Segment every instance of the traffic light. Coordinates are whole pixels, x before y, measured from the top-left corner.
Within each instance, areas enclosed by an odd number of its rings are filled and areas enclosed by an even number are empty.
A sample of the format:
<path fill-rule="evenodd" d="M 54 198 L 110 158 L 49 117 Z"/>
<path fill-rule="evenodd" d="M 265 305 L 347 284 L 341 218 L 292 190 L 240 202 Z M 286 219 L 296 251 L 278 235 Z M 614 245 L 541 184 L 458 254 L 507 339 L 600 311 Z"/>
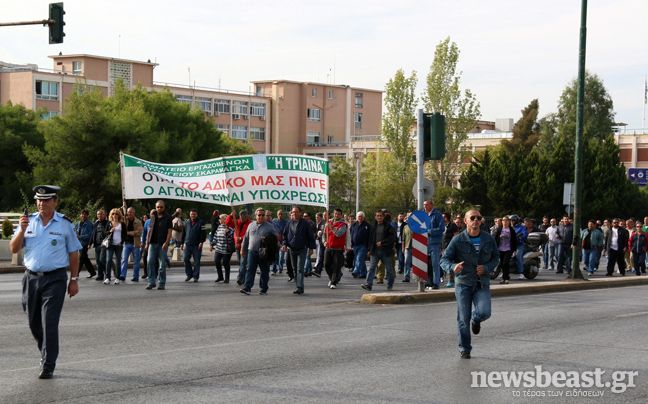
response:
<path fill-rule="evenodd" d="M 445 117 L 439 113 L 430 114 L 424 114 L 424 120 L 423 124 L 424 130 L 423 137 L 424 159 L 425 161 L 434 160 L 440 160 L 444 158 L 446 152 L 445 145 L 446 141 L 445 126 Z"/>
<path fill-rule="evenodd" d="M 64 31 L 64 27 L 65 23 L 63 17 L 65 13 L 63 7 L 63 3 L 49 3 L 49 44 L 56 44 L 63 43 L 63 39 L 65 35 Z"/>

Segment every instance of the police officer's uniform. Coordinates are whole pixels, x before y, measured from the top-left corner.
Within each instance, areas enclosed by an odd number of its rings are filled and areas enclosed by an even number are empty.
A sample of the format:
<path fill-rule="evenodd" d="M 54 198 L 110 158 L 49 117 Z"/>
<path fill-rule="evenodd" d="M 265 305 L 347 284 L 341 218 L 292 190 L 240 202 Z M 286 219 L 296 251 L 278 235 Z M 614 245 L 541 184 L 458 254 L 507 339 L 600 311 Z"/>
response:
<path fill-rule="evenodd" d="M 82 246 L 76 236 L 72 220 L 54 210 L 53 218 L 44 226 L 39 212 L 29 216 L 29 224 L 25 230 L 23 245 L 25 252 L 24 264 L 27 269 L 22 282 L 22 300 L 23 308 L 28 317 L 30 329 L 38 344 L 41 354 L 41 378 L 50 378 L 54 370 L 59 350 L 58 333 L 58 324 L 67 288 L 67 273 L 65 269 L 69 264 L 69 258 L 68 254 L 80 250 Z M 60 188 L 51 186 L 37 186 L 35 199 L 52 199 Z M 14 236 L 21 230 L 19 226 Z"/>

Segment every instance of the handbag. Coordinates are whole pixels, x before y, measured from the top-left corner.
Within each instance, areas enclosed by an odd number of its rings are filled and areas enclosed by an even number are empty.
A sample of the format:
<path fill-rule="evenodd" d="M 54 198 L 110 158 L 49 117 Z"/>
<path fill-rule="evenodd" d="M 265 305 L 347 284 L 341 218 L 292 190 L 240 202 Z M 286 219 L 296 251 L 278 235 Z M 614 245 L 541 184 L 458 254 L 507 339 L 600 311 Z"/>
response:
<path fill-rule="evenodd" d="M 226 245 L 226 249 L 228 254 L 230 254 L 234 253 L 236 249 L 235 248 L 235 244 L 233 240 L 233 238 L 230 243 L 229 239 Z"/>
<path fill-rule="evenodd" d="M 113 233 L 110 233 L 109 235 L 104 238 L 101 244 L 101 246 L 105 248 L 109 248 L 111 244 L 112 240 Z"/>

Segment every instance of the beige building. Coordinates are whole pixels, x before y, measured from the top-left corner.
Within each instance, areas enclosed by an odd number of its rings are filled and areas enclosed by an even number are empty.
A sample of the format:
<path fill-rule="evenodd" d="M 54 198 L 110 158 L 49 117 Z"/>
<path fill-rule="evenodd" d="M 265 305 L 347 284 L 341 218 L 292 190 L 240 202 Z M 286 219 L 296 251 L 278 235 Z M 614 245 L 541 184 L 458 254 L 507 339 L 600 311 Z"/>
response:
<path fill-rule="evenodd" d="M 0 104 L 10 100 L 15 104 L 22 104 L 34 110 L 43 107 L 48 111 L 43 118 L 48 118 L 63 111 L 63 102 L 76 88 L 79 82 L 102 91 L 105 97 L 113 95 L 115 84 L 120 78 L 129 89 L 141 84 L 145 89 L 161 91 L 167 87 L 176 97 L 178 102 L 187 103 L 204 111 L 207 119 L 212 119 L 216 128 L 234 138 L 250 142 L 256 151 L 262 153 L 276 153 L 309 154 L 330 157 L 334 155 L 352 155 L 351 146 L 353 140 L 367 136 L 378 138 L 382 111 L 382 91 L 354 88 L 349 86 L 279 80 L 254 82 L 254 93 L 205 88 L 154 81 L 154 70 L 159 64 L 84 54 L 49 56 L 53 61 L 53 69 L 41 69 L 34 65 L 17 65 L 0 62 Z"/>

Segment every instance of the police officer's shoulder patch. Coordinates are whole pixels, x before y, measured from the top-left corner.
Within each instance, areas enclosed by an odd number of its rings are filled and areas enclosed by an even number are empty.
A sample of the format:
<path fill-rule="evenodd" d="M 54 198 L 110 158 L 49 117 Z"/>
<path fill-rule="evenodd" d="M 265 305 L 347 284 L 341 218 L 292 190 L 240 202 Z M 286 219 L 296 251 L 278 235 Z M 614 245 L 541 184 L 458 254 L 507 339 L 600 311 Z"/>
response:
<path fill-rule="evenodd" d="M 74 223 L 74 221 L 69 217 L 65 215 L 63 215 L 63 218 L 67 220 L 71 223 Z"/>

